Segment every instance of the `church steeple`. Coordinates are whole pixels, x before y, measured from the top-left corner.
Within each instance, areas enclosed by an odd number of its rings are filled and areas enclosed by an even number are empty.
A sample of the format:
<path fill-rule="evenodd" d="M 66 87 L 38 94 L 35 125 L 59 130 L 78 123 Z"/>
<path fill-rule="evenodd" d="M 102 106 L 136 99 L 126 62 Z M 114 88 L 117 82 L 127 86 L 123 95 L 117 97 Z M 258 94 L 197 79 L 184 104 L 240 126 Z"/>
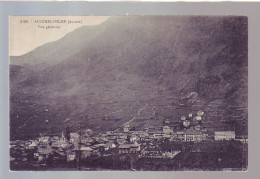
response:
<path fill-rule="evenodd" d="M 63 130 L 61 136 L 63 138 L 65 138 Z"/>

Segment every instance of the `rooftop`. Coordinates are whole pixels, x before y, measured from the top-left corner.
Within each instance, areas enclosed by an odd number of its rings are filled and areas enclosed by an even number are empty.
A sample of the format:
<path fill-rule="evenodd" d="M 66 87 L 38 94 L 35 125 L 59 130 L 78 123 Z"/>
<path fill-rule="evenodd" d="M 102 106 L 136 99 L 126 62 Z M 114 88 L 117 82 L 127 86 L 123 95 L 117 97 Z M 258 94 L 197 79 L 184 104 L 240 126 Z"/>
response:
<path fill-rule="evenodd" d="M 235 131 L 215 131 L 215 136 L 216 134 L 220 135 L 231 134 L 235 134 Z"/>

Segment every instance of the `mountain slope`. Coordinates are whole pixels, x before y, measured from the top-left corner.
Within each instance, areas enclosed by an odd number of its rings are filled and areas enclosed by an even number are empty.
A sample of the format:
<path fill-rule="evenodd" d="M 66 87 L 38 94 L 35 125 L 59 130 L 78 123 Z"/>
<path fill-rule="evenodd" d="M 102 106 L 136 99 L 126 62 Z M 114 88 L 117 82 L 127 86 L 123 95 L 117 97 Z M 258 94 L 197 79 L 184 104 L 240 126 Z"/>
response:
<path fill-rule="evenodd" d="M 101 25 L 92 27 L 82 27 L 70 33 L 60 40 L 44 45 L 21 57 L 11 57 L 10 74 L 11 89 L 10 106 L 11 137 L 28 136 L 42 132 L 63 130 L 67 125 L 76 131 L 80 125 L 85 128 L 89 127 L 99 131 L 114 129 L 134 118 L 132 124 L 141 127 L 148 124 L 155 125 L 161 125 L 163 120 L 167 118 L 178 120 L 180 116 L 190 111 L 195 111 L 199 108 L 209 111 L 208 118 L 218 122 L 229 114 L 229 110 L 224 110 L 219 116 L 215 117 L 209 109 L 212 105 L 218 108 L 224 109 L 228 106 L 241 106 L 246 109 L 239 114 L 240 119 L 247 117 L 247 66 L 247 19 L 243 17 L 219 17 L 145 16 L 133 16 L 131 17 L 113 17 Z M 196 104 L 178 110 L 178 102 L 171 97 L 183 96 L 192 91 L 197 92 L 203 104 Z M 241 131 L 246 131 L 247 126 L 242 126 Z"/>

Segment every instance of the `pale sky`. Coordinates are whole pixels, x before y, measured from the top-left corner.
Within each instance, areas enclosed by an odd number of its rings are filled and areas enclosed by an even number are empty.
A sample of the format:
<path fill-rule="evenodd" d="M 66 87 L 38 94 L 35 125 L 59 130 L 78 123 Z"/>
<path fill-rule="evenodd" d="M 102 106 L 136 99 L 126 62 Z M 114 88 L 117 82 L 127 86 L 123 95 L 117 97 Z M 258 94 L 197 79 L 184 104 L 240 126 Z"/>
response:
<path fill-rule="evenodd" d="M 9 54 L 11 56 L 18 56 L 23 55 L 42 45 L 52 41 L 55 41 L 63 37 L 68 33 L 72 31 L 81 26 L 87 25 L 92 26 L 101 24 L 109 18 L 108 16 L 11 16 L 9 20 L 10 31 L 9 34 L 10 43 Z M 61 23 L 51 20 L 62 20 Z M 46 22 L 41 20 L 50 20 L 53 22 Z M 75 23 L 67 23 L 72 20 Z M 52 28 L 45 29 L 49 26 L 52 26 Z"/>

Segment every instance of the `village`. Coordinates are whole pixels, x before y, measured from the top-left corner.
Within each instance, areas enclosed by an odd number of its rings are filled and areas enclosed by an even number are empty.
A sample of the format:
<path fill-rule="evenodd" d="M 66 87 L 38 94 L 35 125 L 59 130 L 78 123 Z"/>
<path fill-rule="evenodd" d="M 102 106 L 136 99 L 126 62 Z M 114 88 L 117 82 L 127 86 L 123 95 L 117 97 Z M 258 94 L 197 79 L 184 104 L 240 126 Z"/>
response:
<path fill-rule="evenodd" d="M 221 152 L 221 150 L 225 151 L 230 141 L 238 140 L 236 138 L 235 131 L 215 131 L 213 135 L 209 135 L 207 128 L 203 127 L 204 113 L 201 109 L 195 115 L 191 113 L 187 114 L 187 116 L 181 116 L 179 121 L 174 123 L 169 120 L 165 120 L 162 126 L 147 128 L 140 130 L 136 130 L 130 126 L 132 124 L 127 123 L 118 130 L 101 133 L 95 135 L 91 129 L 87 129 L 76 132 L 63 131 L 60 135 L 42 135 L 38 138 L 24 141 L 20 140 L 10 141 L 10 163 L 11 167 L 20 168 L 18 167 L 51 166 L 54 164 L 68 164 L 65 166 L 82 167 L 81 162 L 88 161 L 94 158 L 99 158 L 114 157 L 131 156 L 131 160 L 135 161 L 139 159 L 166 159 L 170 160 L 175 158 L 179 154 L 183 152 Z M 238 142 L 247 143 L 247 140 L 240 141 Z M 134 168 L 130 166 L 123 169 L 126 169 Z M 122 168 L 115 167 L 114 169 L 122 169 Z"/>

